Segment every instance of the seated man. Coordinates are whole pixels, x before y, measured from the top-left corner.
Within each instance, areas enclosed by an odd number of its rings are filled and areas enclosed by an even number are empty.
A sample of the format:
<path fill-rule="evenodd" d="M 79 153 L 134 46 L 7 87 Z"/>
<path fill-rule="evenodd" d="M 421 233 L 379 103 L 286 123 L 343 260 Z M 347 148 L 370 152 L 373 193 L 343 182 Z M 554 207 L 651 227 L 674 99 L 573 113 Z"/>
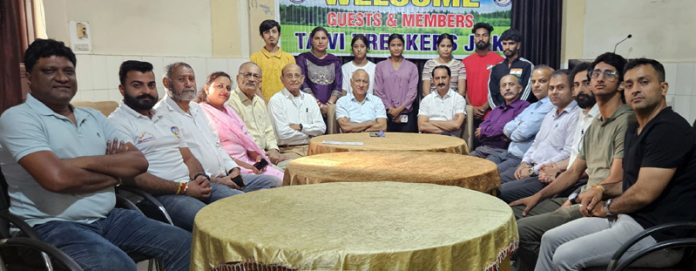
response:
<path fill-rule="evenodd" d="M 421 102 L 418 115 L 418 127 L 420 132 L 429 133 L 433 133 L 459 136 L 462 124 L 465 118 L 465 111 L 466 103 L 464 98 L 455 91 L 450 89 L 450 82 L 451 72 L 448 66 L 441 65 L 434 68 L 432 72 L 433 83 L 436 87 L 437 93 L 433 92 L 426 96 Z"/>
<path fill-rule="evenodd" d="M 623 75 L 622 70 L 626 63 L 625 59 L 619 55 L 611 53 L 606 53 L 597 57 L 591 66 L 592 72 L 590 87 L 595 97 L 600 114 L 592 122 L 585 134 L 577 157 L 569 169 L 559 175 L 555 180 L 533 195 L 510 203 L 516 216 L 520 240 L 515 263 L 520 271 L 525 270 L 533 270 L 536 262 L 542 235 L 548 230 L 572 220 L 582 217 L 579 208 L 572 197 L 559 197 L 555 196 L 572 187 L 582 180 L 587 173 L 587 183 L 582 187 L 583 191 L 591 189 L 601 184 L 607 184 L 621 181 L 622 171 L 622 160 L 624 156 L 624 139 L 627 127 L 630 123 L 635 122 L 635 117 L 629 107 L 623 104 L 619 90 Z"/>
<path fill-rule="evenodd" d="M 309 138 L 324 134 L 326 128 L 319 107 L 315 98 L 307 93 L 303 93 L 300 89 L 304 80 L 304 76 L 300 67 L 295 64 L 288 64 L 281 70 L 281 80 L 285 88 L 271 97 L 268 105 L 268 109 L 275 125 L 282 154 L 286 157 L 291 158 L 298 158 L 306 155 L 308 150 Z"/>
<path fill-rule="evenodd" d="M 520 95 L 522 90 L 522 86 L 519 82 L 519 78 L 513 75 L 506 75 L 501 78 L 500 87 L 500 93 L 504 99 L 505 103 L 494 108 L 486 117 L 479 127 L 475 130 L 475 135 L 479 140 L 480 146 L 475 149 L 470 155 L 482 158 L 486 158 L 491 155 L 504 153 L 508 147 L 510 141 L 503 132 L 503 128 L 507 123 L 513 119 L 529 106 L 529 102 L 520 99 Z"/>
<path fill-rule="evenodd" d="M 548 85 L 553 69 L 544 65 L 539 65 L 534 68 L 531 76 L 532 92 L 538 100 L 530 105 L 520 114 L 511 121 L 504 125 L 503 133 L 511 140 L 507 152 L 490 154 L 487 159 L 495 162 L 498 166 L 498 170 L 501 174 L 511 169 L 515 170 L 519 164 L 524 154 L 528 150 L 540 128 L 542 122 L 546 114 L 551 111 L 554 107 L 547 96 L 548 94 Z"/>
<path fill-rule="evenodd" d="M 210 124 L 208 119 L 198 103 L 194 102 L 196 82 L 194 72 L 190 65 L 182 62 L 178 62 L 166 66 L 167 71 L 163 83 L 168 92 L 166 97 L 157 103 L 154 108 L 165 117 L 162 124 L 171 127 L 179 127 L 179 131 L 172 131 L 178 135 L 199 161 L 207 174 L 213 177 L 212 180 L 237 189 L 247 192 L 280 186 L 282 181 L 275 177 L 266 175 L 242 174 L 243 180 L 243 188 L 231 180 L 240 174 L 240 168 L 222 148 L 218 138 Z"/>
<path fill-rule="evenodd" d="M 381 99 L 367 92 L 369 85 L 369 76 L 367 72 L 361 68 L 352 73 L 351 81 L 352 94 L 341 97 L 336 104 L 336 117 L 340 127 L 343 132 L 349 132 L 382 131 L 386 130 L 386 111 Z"/>
<path fill-rule="evenodd" d="M 287 162 L 283 162 L 288 159 L 280 153 L 275 132 L 264 100 L 256 94 L 261 82 L 262 72 L 258 65 L 251 62 L 247 62 L 240 65 L 239 72 L 236 78 L 237 84 L 237 88 L 230 93 L 229 105 L 236 111 L 238 115 L 245 123 L 248 130 L 259 147 L 265 151 L 272 163 L 282 168 L 286 167 Z"/>
<path fill-rule="evenodd" d="M 130 60 L 122 63 L 119 73 L 120 82 L 119 89 L 123 97 L 123 102 L 109 117 L 110 122 L 133 141 L 136 147 L 144 153 L 150 165 L 147 172 L 135 177 L 135 186 L 154 194 L 165 207 L 173 220 L 174 224 L 186 230 L 191 231 L 196 213 L 209 203 L 230 196 L 242 193 L 239 189 L 229 178 L 236 177 L 239 173 L 232 172 L 227 176 L 209 176 L 183 140 L 180 138 L 182 127 L 169 125 L 161 111 L 151 110 L 158 100 L 158 96 L 153 68 L 150 63 Z"/>
<path fill-rule="evenodd" d="M 7 182 L 11 213 L 25 220 L 35 231 L 40 239 L 58 248 L 72 258 L 85 270 L 137 270 L 136 265 L 128 254 L 136 254 L 161 259 L 167 270 L 188 270 L 191 244 L 191 234 L 179 228 L 149 219 L 134 210 L 114 208 L 116 201 L 114 189 L 122 180 L 126 182 L 147 169 L 148 163 L 140 152 L 96 110 L 77 108 L 70 105 L 70 101 L 77 92 L 77 83 L 75 69 L 76 58 L 72 51 L 60 41 L 37 39 L 26 50 L 24 62 L 27 68 L 31 91 L 24 103 L 8 109 L 0 118 L 0 159 Z"/>
<path fill-rule="evenodd" d="M 558 70 L 553 73 L 550 80 L 549 97 L 555 109 L 548 113 L 542 122 L 541 127 L 532 145 L 524 155 L 522 161 L 516 170 L 511 169 L 501 173 L 501 184 L 499 197 L 508 202 L 531 195 L 541 189 L 544 185 L 536 178 L 542 166 L 556 163 L 568 158 L 572 148 L 572 134 L 575 128 L 580 110 L 575 101 L 570 86 L 570 82 L 567 70 Z"/>
<path fill-rule="evenodd" d="M 629 126 L 625 138 L 625 156 L 623 172 L 623 182 L 601 185 L 580 195 L 582 218 L 572 221 L 548 231 L 543 236 L 536 270 L 576 270 L 589 266 L 603 266 L 608 264 L 613 254 L 627 241 L 645 229 L 662 224 L 677 222 L 696 222 L 696 213 L 690 207 L 696 205 L 696 183 L 693 179 L 696 174 L 696 135 L 687 121 L 666 105 L 665 97 L 669 89 L 663 65 L 653 59 L 635 59 L 626 64 L 624 76 L 624 93 L 626 100 L 635 112 L 637 122 Z M 629 257 L 633 254 L 658 242 L 677 237 L 686 237 L 685 232 L 667 236 L 663 233 L 649 236 L 634 245 L 623 257 Z"/>

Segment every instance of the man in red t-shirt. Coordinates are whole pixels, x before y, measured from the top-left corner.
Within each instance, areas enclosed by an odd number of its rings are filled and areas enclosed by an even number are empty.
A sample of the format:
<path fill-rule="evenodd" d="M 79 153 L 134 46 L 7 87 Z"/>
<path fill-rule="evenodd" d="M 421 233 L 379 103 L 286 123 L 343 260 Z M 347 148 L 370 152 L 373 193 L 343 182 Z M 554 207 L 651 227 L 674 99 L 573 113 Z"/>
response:
<path fill-rule="evenodd" d="M 474 41 L 476 45 L 476 50 L 474 54 L 471 54 L 463 60 L 467 76 L 466 81 L 466 98 L 470 105 L 474 107 L 475 129 L 482 121 L 485 114 L 489 109 L 488 100 L 488 81 L 491 68 L 505 59 L 494 52 L 490 52 L 491 43 L 490 42 L 490 35 L 494 28 L 488 23 L 479 22 L 474 25 L 472 32 L 474 35 Z"/>

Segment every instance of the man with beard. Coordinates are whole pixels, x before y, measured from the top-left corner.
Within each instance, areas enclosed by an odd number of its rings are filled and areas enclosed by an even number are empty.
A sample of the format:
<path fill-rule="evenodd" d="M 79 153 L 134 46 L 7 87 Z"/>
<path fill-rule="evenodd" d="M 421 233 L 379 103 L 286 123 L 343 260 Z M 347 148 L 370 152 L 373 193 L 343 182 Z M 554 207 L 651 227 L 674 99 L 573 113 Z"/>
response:
<path fill-rule="evenodd" d="M 555 108 L 545 115 L 538 133 L 532 145 L 525 153 L 518 167 L 513 172 L 512 168 L 505 172 L 501 172 L 501 184 L 499 197 L 507 202 L 532 194 L 537 191 L 532 190 L 531 192 L 526 189 L 529 183 L 539 182 L 536 178 L 541 166 L 555 163 L 569 158 L 572 147 L 572 133 L 575 128 L 580 110 L 575 102 L 567 70 L 558 70 L 553 73 L 550 80 L 549 97 Z"/>
<path fill-rule="evenodd" d="M 484 116 L 490 107 L 487 100 L 488 94 L 488 81 L 490 76 L 490 72 L 494 65 L 498 64 L 505 59 L 496 53 L 490 51 L 491 44 L 490 41 L 490 35 L 494 28 L 488 23 L 479 22 L 474 25 L 472 32 L 476 46 L 475 53 L 471 54 L 463 59 L 467 76 L 466 81 L 466 97 L 468 102 L 474 109 L 474 129 L 478 128 Z"/>
<path fill-rule="evenodd" d="M 112 126 L 101 113 L 93 109 L 79 108 L 70 105 L 70 101 L 77 92 L 77 81 L 75 69 L 76 58 L 73 52 L 60 41 L 37 39 L 27 49 L 24 56 L 31 92 L 24 103 L 15 106 L 5 111 L 0 118 L 0 163 L 7 182 L 6 191 L 10 201 L 9 212 L 19 217 L 32 227 L 39 239 L 56 247 L 73 259 L 85 270 L 137 270 L 137 265 L 128 254 L 134 254 L 161 259 L 167 270 L 189 270 L 191 234 L 179 228 L 146 218 L 134 210 L 114 208 L 116 201 L 114 187 L 147 170 L 148 164 L 143 154 L 134 147 L 128 138 Z"/>
<path fill-rule="evenodd" d="M 553 197 L 574 186 L 587 173 L 587 183 L 581 190 L 602 189 L 604 185 L 613 184 L 622 180 L 623 170 L 622 163 L 624 155 L 624 138 L 628 125 L 635 122 L 635 117 L 630 108 L 622 103 L 619 87 L 623 78 L 623 69 L 626 63 L 624 58 L 613 53 L 606 53 L 597 57 L 591 66 L 590 88 L 595 97 L 599 111 L 598 117 L 594 118 L 583 136 L 582 146 L 577 157 L 569 169 L 559 175 L 555 180 L 533 195 L 510 203 L 511 206 L 524 205 L 524 209 L 520 210 L 521 206 L 514 208 L 517 217 L 528 216 L 518 220 L 518 229 L 520 240 L 515 263 L 519 270 L 533 270 L 537 258 L 542 235 L 548 230 L 581 217 L 580 207 L 575 200 L 564 197 Z"/>
<path fill-rule="evenodd" d="M 261 87 L 261 95 L 267 103 L 274 94 L 283 89 L 283 85 L 281 81 L 281 69 L 287 65 L 295 63 L 295 58 L 290 54 L 282 50 L 278 45 L 281 32 L 281 26 L 277 21 L 268 19 L 262 22 L 259 27 L 259 32 L 265 44 L 261 49 L 250 56 L 251 62 L 257 64 L 263 72 L 262 80 L 264 83 Z"/>
<path fill-rule="evenodd" d="M 543 237 L 536 270 L 578 270 L 586 267 L 607 265 L 615 251 L 636 235 L 651 227 L 678 222 L 696 222 L 696 212 L 689 208 L 696 204 L 696 183 L 693 179 L 696 174 L 696 136 L 686 120 L 667 106 L 665 98 L 669 89 L 663 65 L 655 60 L 642 58 L 630 61 L 625 68 L 623 89 L 627 103 L 634 110 L 637 122 L 630 125 L 625 135 L 625 155 L 622 181 L 586 191 L 580 197 L 583 217 L 550 230 Z M 653 234 L 634 244 L 623 257 L 630 258 L 634 254 L 657 243 L 676 238 L 693 237 L 693 232 L 661 232 Z M 669 256 L 669 251 L 658 251 L 659 256 Z"/>
<path fill-rule="evenodd" d="M 272 163 L 284 169 L 288 158 L 281 154 L 278 146 L 276 134 L 269 114 L 266 105 L 262 99 L 255 94 L 262 81 L 262 71 L 258 65 L 251 62 L 247 62 L 240 65 L 239 71 L 236 77 L 237 84 L 237 88 L 230 93 L 229 104 L 237 113 L 244 122 L 249 132 L 258 146 L 265 151 Z"/>
<path fill-rule="evenodd" d="M 519 52 L 522 44 L 521 40 L 522 36 L 518 30 L 508 29 L 500 37 L 505 56 L 506 57 L 504 61 L 494 66 L 491 71 L 488 83 L 488 101 L 490 108 L 495 107 L 504 103 L 504 99 L 500 94 L 499 82 L 503 75 L 512 74 L 518 76 L 523 87 L 523 91 L 521 95 L 521 99 L 526 100 L 532 103 L 536 102 L 537 98 L 531 94 L 531 85 L 529 81 L 534 66 L 530 61 L 520 57 Z"/>
<path fill-rule="evenodd" d="M 119 90 L 123 97 L 123 102 L 109 117 L 110 122 L 133 141 L 136 147 L 142 151 L 149 163 L 148 171 L 135 177 L 133 185 L 154 194 L 162 203 L 170 214 L 175 225 L 191 232 L 193 225 L 193 219 L 197 211 L 209 203 L 225 197 L 242 193 L 220 183 L 210 181 L 201 165 L 180 137 L 182 127 L 167 125 L 162 113 L 152 109 L 158 100 L 155 78 L 151 63 L 130 60 L 122 63 L 119 72 L 120 81 Z"/>
<path fill-rule="evenodd" d="M 435 133 L 449 135 L 458 135 L 466 114 L 465 109 L 466 103 L 465 99 L 454 90 L 450 89 L 450 83 L 451 71 L 447 65 L 441 65 L 434 68 L 432 72 L 432 81 L 438 91 L 430 93 L 421 102 L 418 115 L 418 127 L 420 132 L 429 133 Z"/>

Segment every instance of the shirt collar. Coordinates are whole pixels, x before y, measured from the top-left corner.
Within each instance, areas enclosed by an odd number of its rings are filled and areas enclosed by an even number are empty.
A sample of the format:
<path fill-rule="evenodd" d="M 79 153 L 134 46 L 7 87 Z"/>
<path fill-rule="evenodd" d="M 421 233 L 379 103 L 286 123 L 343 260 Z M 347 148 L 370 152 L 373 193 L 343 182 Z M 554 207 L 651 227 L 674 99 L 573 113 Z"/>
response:
<path fill-rule="evenodd" d="M 296 97 L 288 90 L 286 89 L 288 88 L 283 88 L 281 91 L 284 96 L 289 99 L 295 99 L 295 98 L 299 99 L 303 99 L 304 98 L 304 94 L 301 90 L 300 92 L 300 95 Z"/>
<path fill-rule="evenodd" d="M 136 111 L 123 103 L 121 103 L 118 108 L 118 110 L 122 111 L 126 114 L 134 118 L 143 118 L 148 119 L 157 120 L 162 117 L 162 114 L 156 110 L 151 109 L 152 114 L 152 118 L 151 118 Z"/>
<path fill-rule="evenodd" d="M 261 51 L 264 56 L 268 58 L 274 57 L 276 58 L 280 58 L 282 54 L 282 50 L 280 47 L 276 47 L 279 49 L 275 52 L 270 52 L 264 47 L 261 48 Z"/>
<path fill-rule="evenodd" d="M 440 96 L 439 92 L 436 89 L 435 91 L 436 97 L 443 99 L 443 100 L 448 98 L 451 97 L 451 96 L 453 92 L 451 89 L 448 89 L 448 90 L 444 96 Z"/>
<path fill-rule="evenodd" d="M 568 113 L 577 108 L 577 102 L 573 100 L 573 101 L 564 107 L 560 114 L 556 113 L 555 112 L 556 117 L 557 117 L 564 114 L 564 113 Z M 556 111 L 555 109 L 554 111 Z"/>
<path fill-rule="evenodd" d="M 509 104 L 509 105 L 505 103 L 501 104 L 502 105 L 498 106 L 504 110 L 507 110 L 511 108 L 517 108 L 524 104 L 524 100 L 522 100 L 518 98 L 518 99 Z"/>
<path fill-rule="evenodd" d="M 351 100 L 359 103 L 363 103 L 370 100 L 370 94 L 368 93 L 366 93 L 366 95 L 363 101 L 361 102 L 358 101 L 355 96 L 351 93 L 350 94 Z"/>
<path fill-rule="evenodd" d="M 198 109 L 197 104 L 192 101 L 189 102 L 189 112 L 186 112 L 182 109 L 179 106 L 173 99 L 169 94 L 167 94 L 164 99 L 164 104 L 169 111 L 174 111 L 182 114 L 189 115 L 193 116 L 198 113 Z"/>
<path fill-rule="evenodd" d="M 252 99 L 250 99 L 243 93 L 239 87 L 237 87 L 234 91 L 234 95 L 237 95 L 241 102 L 246 105 L 251 104 L 252 104 L 257 101 L 258 101 L 259 97 L 256 95 L 253 96 Z"/>
<path fill-rule="evenodd" d="M 55 112 L 42 102 L 35 98 L 31 94 L 27 94 L 27 98 L 26 98 L 25 102 L 31 109 L 40 114 L 46 116 L 53 116 L 57 118 L 65 120 L 70 121 L 67 117 L 62 115 Z M 82 123 L 86 117 L 80 109 L 73 106 L 69 105 L 75 117 L 76 123 Z"/>
<path fill-rule="evenodd" d="M 632 113 L 632 111 L 630 107 L 624 104 L 621 104 L 612 115 L 608 118 L 604 119 L 602 115 L 601 114 L 597 114 L 597 119 L 601 122 L 603 126 L 611 122 L 623 114 Z"/>

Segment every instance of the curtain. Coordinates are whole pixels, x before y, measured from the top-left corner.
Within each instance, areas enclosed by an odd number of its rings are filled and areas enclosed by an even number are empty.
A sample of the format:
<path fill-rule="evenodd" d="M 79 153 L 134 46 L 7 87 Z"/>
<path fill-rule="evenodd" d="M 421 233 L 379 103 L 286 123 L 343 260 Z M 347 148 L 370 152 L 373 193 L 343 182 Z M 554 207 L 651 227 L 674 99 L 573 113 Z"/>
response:
<path fill-rule="evenodd" d="M 21 30 L 23 25 L 20 23 L 24 17 L 24 3 L 20 0 L 5 0 L 0 2 L 0 52 L 2 52 L 3 59 L 0 63 L 0 114 L 10 107 L 22 102 L 22 96 L 20 76 L 20 66 L 23 50 L 22 46 L 23 42 L 26 44 L 25 35 Z"/>
<path fill-rule="evenodd" d="M 541 64 L 546 64 L 556 69 L 560 68 L 561 43 L 562 15 L 562 1 L 558 0 L 535 0 L 531 1 L 517 0 L 512 0 L 512 28 L 519 30 L 522 34 L 522 45 L 520 56 L 526 58 L 536 65 Z"/>

